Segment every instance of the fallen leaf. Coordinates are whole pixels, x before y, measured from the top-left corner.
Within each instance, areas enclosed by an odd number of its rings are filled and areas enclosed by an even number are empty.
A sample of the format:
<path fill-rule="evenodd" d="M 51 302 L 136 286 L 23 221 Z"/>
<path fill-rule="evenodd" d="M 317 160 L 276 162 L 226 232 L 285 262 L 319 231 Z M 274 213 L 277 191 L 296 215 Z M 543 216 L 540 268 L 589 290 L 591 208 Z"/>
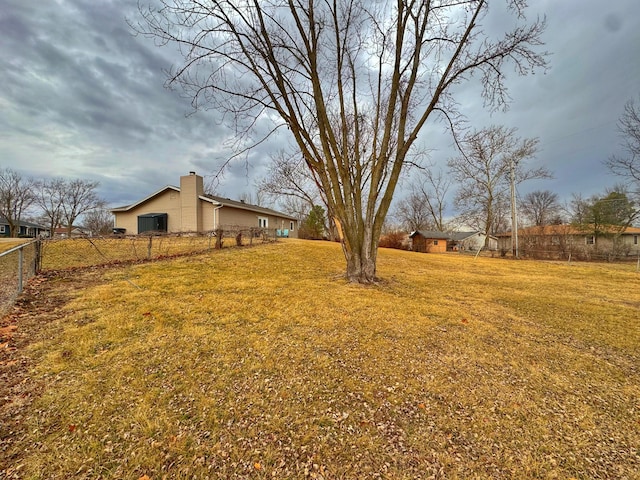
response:
<path fill-rule="evenodd" d="M 254 468 L 257 470 L 261 470 L 262 468 L 261 464 L 257 462 L 255 463 L 254 464 Z"/>

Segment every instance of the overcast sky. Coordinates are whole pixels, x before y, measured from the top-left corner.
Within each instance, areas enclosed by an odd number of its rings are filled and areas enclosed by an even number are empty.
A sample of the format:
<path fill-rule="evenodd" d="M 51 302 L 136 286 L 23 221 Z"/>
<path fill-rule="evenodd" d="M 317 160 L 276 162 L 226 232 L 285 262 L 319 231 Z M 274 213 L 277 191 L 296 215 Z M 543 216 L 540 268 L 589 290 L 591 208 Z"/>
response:
<path fill-rule="evenodd" d="M 224 142 L 232 132 L 218 121 L 216 111 L 202 111 L 190 116 L 189 100 L 163 87 L 166 71 L 176 59 L 174 49 L 156 47 L 152 40 L 133 36 L 125 19 L 136 19 L 137 0 L 0 0 L 0 167 L 8 167 L 35 178 L 59 176 L 100 181 L 100 193 L 113 206 L 132 203 L 168 184 L 177 185 L 180 176 L 194 170 L 203 176 L 217 171 L 217 167 L 234 153 Z M 547 15 L 544 49 L 551 52 L 549 71 L 526 77 L 509 76 L 510 94 L 513 99 L 509 112 L 488 116 L 475 89 L 460 89 L 458 98 L 471 125 L 478 129 L 495 123 L 517 128 L 520 137 L 539 137 L 541 149 L 530 165 L 547 167 L 554 174 L 554 179 L 533 181 L 520 187 L 521 193 L 547 188 L 566 200 L 575 192 L 588 196 L 602 192 L 619 181 L 601 163 L 612 154 L 622 153 L 616 124 L 626 101 L 640 97 L 640 0 L 531 0 L 530 16 Z M 269 152 L 279 147 L 272 142 L 251 153 L 249 169 L 242 161 L 228 169 L 216 193 L 233 198 L 254 191 L 254 181 L 264 174 Z M 454 153 L 441 126 L 430 126 L 421 137 L 435 162 L 443 164 Z"/>

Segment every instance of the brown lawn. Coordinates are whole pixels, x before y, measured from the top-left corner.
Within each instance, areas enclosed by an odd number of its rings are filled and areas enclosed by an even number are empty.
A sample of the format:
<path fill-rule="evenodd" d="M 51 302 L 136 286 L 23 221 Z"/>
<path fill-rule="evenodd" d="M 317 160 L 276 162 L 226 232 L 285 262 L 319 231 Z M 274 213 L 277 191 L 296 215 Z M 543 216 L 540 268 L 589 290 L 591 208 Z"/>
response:
<path fill-rule="evenodd" d="M 347 284 L 342 277 L 344 263 L 339 244 L 290 240 L 253 248 L 231 249 L 155 263 L 52 273 L 33 282 L 14 312 L 3 319 L 1 397 L 0 478 L 209 479 L 512 478 L 640 478 L 640 276 L 633 266 L 522 261 L 380 250 L 379 259 L 380 284 L 370 287 Z"/>

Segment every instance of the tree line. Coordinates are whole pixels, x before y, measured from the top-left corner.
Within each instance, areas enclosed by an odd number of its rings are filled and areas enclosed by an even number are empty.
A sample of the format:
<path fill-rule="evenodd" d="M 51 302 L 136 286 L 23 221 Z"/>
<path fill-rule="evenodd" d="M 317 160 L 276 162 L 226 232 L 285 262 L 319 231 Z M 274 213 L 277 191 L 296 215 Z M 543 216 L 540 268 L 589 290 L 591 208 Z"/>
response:
<path fill-rule="evenodd" d="M 0 168 L 0 215 L 9 227 L 9 236 L 14 237 L 19 236 L 21 222 L 28 220 L 48 228 L 52 236 L 56 229 L 64 227 L 69 237 L 78 220 L 82 218 L 83 227 L 94 234 L 110 233 L 113 223 L 111 212 L 105 209 L 106 203 L 97 193 L 99 182 L 82 179 L 57 178 L 38 180 L 24 176 L 11 168 Z"/>
<path fill-rule="evenodd" d="M 395 203 L 386 222 L 386 233 L 397 230 L 408 232 L 423 230 L 445 232 L 465 226 L 493 235 L 510 231 L 512 227 L 510 196 L 510 186 L 518 186 L 529 180 L 550 178 L 553 174 L 544 168 L 528 168 L 527 161 L 535 156 L 539 139 L 519 138 L 515 129 L 502 126 L 491 126 L 467 133 L 457 143 L 459 155 L 448 160 L 446 170 L 432 164 L 414 165 L 408 174 L 412 177 L 406 186 L 406 195 Z M 605 163 L 624 180 L 599 194 L 586 198 L 575 192 L 571 199 L 563 203 L 557 194 L 549 190 L 536 190 L 517 197 L 516 208 L 521 227 L 571 223 L 596 235 L 603 235 L 605 231 L 620 230 L 631 225 L 640 215 L 640 178 L 637 153 L 640 149 L 640 126 L 634 102 L 628 102 L 620 124 L 620 131 L 628 147 L 628 156 L 610 158 Z M 322 192 L 315 188 L 310 174 L 299 155 L 280 152 L 273 157 L 268 174 L 256 184 L 262 199 L 281 200 L 281 205 L 288 213 L 298 216 L 314 238 L 330 236 L 331 227 L 327 222 L 319 224 L 319 208 L 323 214 L 327 208 Z M 445 215 L 452 210 L 456 211 L 456 215 Z"/>

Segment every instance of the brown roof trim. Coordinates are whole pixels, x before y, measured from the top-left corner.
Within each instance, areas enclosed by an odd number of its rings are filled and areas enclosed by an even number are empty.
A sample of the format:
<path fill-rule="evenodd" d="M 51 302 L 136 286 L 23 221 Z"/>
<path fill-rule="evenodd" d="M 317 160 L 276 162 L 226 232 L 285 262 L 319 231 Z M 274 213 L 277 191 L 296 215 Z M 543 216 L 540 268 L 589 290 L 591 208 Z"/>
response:
<path fill-rule="evenodd" d="M 297 220 L 297 218 L 281 212 L 268 208 L 246 203 L 241 201 L 232 200 L 228 198 L 225 198 L 213 195 L 204 195 L 207 197 L 223 206 L 231 207 L 268 215 L 275 216 L 292 220 Z"/>

